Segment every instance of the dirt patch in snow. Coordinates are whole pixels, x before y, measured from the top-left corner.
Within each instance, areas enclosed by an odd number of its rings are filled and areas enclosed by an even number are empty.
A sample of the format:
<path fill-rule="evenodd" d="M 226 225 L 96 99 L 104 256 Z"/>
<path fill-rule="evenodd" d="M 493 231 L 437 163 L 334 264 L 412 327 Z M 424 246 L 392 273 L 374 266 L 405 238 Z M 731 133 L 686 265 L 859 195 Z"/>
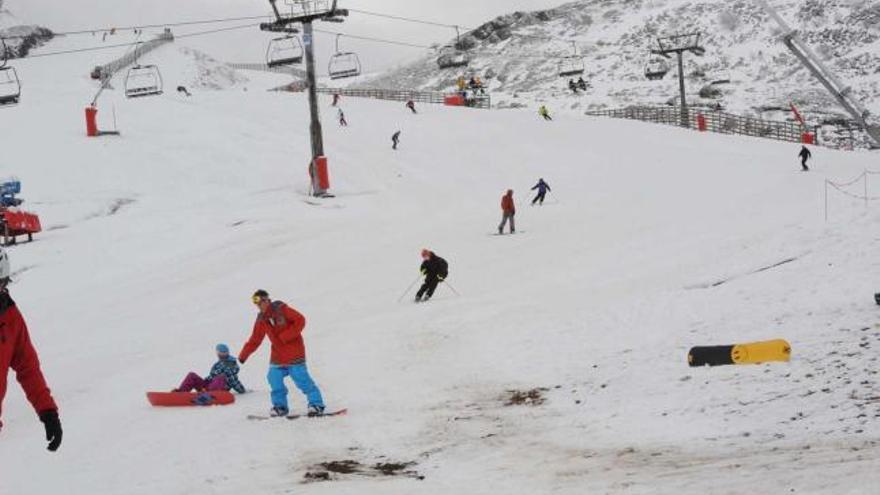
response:
<path fill-rule="evenodd" d="M 544 395 L 549 389 L 541 387 L 523 391 L 524 390 L 510 390 L 506 391 L 505 401 L 505 406 L 538 406 L 543 404 L 547 401 Z"/>
<path fill-rule="evenodd" d="M 411 468 L 417 464 L 413 462 L 379 462 L 367 465 L 355 460 L 340 460 L 319 463 L 310 467 L 304 476 L 303 483 L 346 480 L 355 476 L 360 477 L 398 477 L 422 480 L 424 476 Z"/>

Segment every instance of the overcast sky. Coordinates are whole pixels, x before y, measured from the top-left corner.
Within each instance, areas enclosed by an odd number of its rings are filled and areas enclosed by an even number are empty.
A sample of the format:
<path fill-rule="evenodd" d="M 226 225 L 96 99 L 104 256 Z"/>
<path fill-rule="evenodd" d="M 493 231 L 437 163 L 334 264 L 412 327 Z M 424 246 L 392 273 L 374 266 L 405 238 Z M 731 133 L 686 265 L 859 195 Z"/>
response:
<path fill-rule="evenodd" d="M 96 27 L 163 23 L 199 19 L 259 15 L 270 10 L 268 0 L 7 0 L 7 7 L 23 22 L 41 24 L 57 31 L 88 29 Z M 518 10 L 537 10 L 563 4 L 566 0 L 340 0 L 339 6 L 466 26 L 476 26 L 496 16 Z M 446 41 L 454 37 L 455 30 L 388 20 L 353 13 L 343 25 L 319 23 L 315 28 L 427 45 Z M 271 36 L 254 29 L 213 35 L 187 40 L 188 44 L 226 61 L 254 62 L 265 58 L 266 45 Z M 425 50 L 399 47 L 354 40 L 342 40 L 341 50 L 358 52 L 367 71 L 381 70 L 424 54 Z M 326 60 L 333 48 L 333 36 L 321 35 L 317 40 L 319 61 L 326 65 Z M 197 26 L 174 29 L 178 34 L 209 29 L 215 26 Z"/>

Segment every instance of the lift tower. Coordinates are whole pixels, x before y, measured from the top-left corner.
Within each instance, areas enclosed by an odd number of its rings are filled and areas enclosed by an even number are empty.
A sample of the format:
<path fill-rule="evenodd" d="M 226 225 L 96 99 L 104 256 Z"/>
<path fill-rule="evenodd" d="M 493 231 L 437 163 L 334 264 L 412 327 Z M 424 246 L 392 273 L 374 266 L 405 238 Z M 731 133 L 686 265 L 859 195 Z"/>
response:
<path fill-rule="evenodd" d="M 322 130 L 319 113 L 315 67 L 314 50 L 313 21 L 320 20 L 330 22 L 343 22 L 342 17 L 348 16 L 348 10 L 336 8 L 337 0 L 285 0 L 286 4 L 290 6 L 291 13 L 281 13 L 276 4 L 277 0 L 269 0 L 276 19 L 274 22 L 259 24 L 262 31 L 291 33 L 296 31 L 291 24 L 302 24 L 303 42 L 305 49 L 305 53 L 310 111 L 310 132 L 312 155 L 309 167 L 312 180 L 312 186 L 313 196 L 324 197 L 329 195 L 328 191 L 321 183 L 317 167 L 318 160 L 325 160 Z"/>
<path fill-rule="evenodd" d="M 689 114 L 686 102 L 684 69 L 683 62 L 683 53 L 688 52 L 701 57 L 705 53 L 705 49 L 700 45 L 700 33 L 689 33 L 657 38 L 657 48 L 651 49 L 651 53 L 669 59 L 672 53 L 677 55 L 678 72 L 679 80 L 681 123 L 681 127 L 689 127 Z"/>
<path fill-rule="evenodd" d="M 798 35 L 797 30 L 793 29 L 786 23 L 777 10 L 772 7 L 766 0 L 755 0 L 776 22 L 782 30 L 781 41 L 831 94 L 846 111 L 853 117 L 856 122 L 866 133 L 871 141 L 871 146 L 875 148 L 880 147 L 880 127 L 869 123 L 870 114 L 852 94 L 852 88 L 840 81 L 803 40 Z"/>

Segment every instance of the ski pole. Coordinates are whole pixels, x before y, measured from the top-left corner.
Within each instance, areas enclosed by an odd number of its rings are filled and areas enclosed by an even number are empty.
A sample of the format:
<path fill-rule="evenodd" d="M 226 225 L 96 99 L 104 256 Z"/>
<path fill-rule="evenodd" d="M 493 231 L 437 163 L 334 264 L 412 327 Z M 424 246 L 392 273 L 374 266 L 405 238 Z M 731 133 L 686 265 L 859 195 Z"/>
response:
<path fill-rule="evenodd" d="M 455 295 L 460 297 L 460 296 L 459 292 L 455 290 L 455 289 L 448 281 L 444 280 L 443 279 L 443 283 L 450 288 Z"/>
<path fill-rule="evenodd" d="M 406 290 L 400 297 L 397 302 L 400 303 L 403 299 L 410 291 L 416 284 L 419 280 L 420 280 L 421 276 L 420 274 L 409 286 Z"/>

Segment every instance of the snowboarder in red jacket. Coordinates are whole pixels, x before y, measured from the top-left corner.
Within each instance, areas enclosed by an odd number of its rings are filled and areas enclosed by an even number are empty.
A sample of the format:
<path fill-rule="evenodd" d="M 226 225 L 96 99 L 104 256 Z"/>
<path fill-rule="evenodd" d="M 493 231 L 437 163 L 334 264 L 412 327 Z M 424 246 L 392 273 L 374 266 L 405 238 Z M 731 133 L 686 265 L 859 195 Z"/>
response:
<path fill-rule="evenodd" d="M 60 446 L 62 437 L 62 430 L 57 407 L 42 373 L 37 353 L 30 339 L 27 327 L 22 315 L 7 291 L 11 272 L 7 253 L 0 246 L 0 416 L 2 416 L 2 402 L 6 392 L 8 372 L 10 368 L 15 371 L 17 379 L 45 427 L 48 450 L 55 452 Z"/>
<path fill-rule="evenodd" d="M 290 376 L 297 387 L 308 398 L 308 416 L 319 416 L 324 413 L 325 407 L 320 390 L 311 377 L 306 366 L 305 346 L 302 334 L 306 324 L 306 319 L 302 314 L 280 301 L 272 301 L 266 290 L 257 290 L 252 297 L 253 303 L 258 307 L 259 311 L 251 336 L 239 354 L 239 360 L 243 365 L 254 351 L 259 348 L 265 337 L 269 338 L 271 344 L 270 367 L 267 378 L 271 388 L 272 416 L 285 416 L 289 414 L 289 410 L 287 398 L 288 390 L 284 383 L 284 378 Z"/>

